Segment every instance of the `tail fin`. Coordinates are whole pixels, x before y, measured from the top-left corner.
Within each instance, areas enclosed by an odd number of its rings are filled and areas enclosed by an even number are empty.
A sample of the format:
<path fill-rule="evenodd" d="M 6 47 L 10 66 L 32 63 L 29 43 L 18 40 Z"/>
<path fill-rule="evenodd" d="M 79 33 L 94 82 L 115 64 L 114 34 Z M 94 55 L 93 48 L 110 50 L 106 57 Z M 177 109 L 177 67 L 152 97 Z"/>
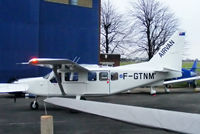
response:
<path fill-rule="evenodd" d="M 196 59 L 193 64 L 192 69 L 191 67 L 190 71 L 195 72 L 196 72 L 198 59 Z"/>
<path fill-rule="evenodd" d="M 184 37 L 177 32 L 175 32 L 175 33 L 160 49 L 153 57 L 149 62 L 151 64 L 153 64 L 160 68 L 166 68 L 172 70 L 181 71 L 182 65 L 182 56 L 184 45 Z"/>

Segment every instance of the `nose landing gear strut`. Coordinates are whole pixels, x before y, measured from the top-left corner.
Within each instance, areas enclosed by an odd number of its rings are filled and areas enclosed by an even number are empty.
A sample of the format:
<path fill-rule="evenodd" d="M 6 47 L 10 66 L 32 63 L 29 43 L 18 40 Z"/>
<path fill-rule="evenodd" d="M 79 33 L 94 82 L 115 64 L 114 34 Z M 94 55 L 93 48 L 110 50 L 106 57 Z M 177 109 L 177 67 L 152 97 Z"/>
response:
<path fill-rule="evenodd" d="M 30 108 L 33 110 L 37 110 L 39 107 L 39 105 L 37 101 L 37 97 L 36 96 L 35 100 L 30 103 Z"/>

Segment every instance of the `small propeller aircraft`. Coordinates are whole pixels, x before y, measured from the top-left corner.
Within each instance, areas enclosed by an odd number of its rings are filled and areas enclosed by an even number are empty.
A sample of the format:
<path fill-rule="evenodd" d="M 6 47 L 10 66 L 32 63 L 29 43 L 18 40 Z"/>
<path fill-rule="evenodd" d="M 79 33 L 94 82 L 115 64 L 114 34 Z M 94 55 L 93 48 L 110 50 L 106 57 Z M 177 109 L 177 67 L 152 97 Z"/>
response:
<path fill-rule="evenodd" d="M 162 110 L 135 107 L 112 104 L 101 103 L 92 101 L 83 101 L 84 97 L 94 95 L 92 96 L 110 95 L 126 91 L 142 86 L 148 86 L 152 87 L 167 84 L 179 82 L 184 80 L 176 80 L 164 81 L 165 80 L 180 77 L 182 74 L 182 54 L 184 41 L 182 36 L 181 36 L 176 32 L 160 49 L 153 57 L 150 61 L 142 63 L 113 67 L 106 67 L 95 65 L 78 64 L 70 60 L 66 59 L 38 58 L 34 58 L 23 64 L 27 64 L 44 67 L 52 69 L 52 72 L 43 77 L 20 79 L 11 84 L 0 84 L 0 93 L 6 92 L 9 93 L 23 92 L 33 94 L 35 95 L 35 99 L 30 105 L 32 109 L 38 109 L 37 97 L 41 96 L 54 97 L 45 99 L 45 102 L 82 111 L 132 123 L 161 128 L 180 132 L 191 133 L 195 133 L 199 132 L 199 123 L 200 115 Z M 67 96 L 75 96 L 77 99 L 68 99 Z M 184 81 L 187 79 L 191 80 L 191 78 L 186 78 Z"/>
<path fill-rule="evenodd" d="M 34 58 L 23 64 L 28 64 L 52 69 L 52 72 L 43 77 L 20 79 L 14 82 L 14 85 L 10 84 L 4 84 L 0 86 L 0 92 L 24 92 L 32 94 L 36 96 L 36 99 L 30 105 L 32 109 L 38 109 L 37 97 L 42 96 L 74 96 L 78 99 L 83 99 L 83 97 L 93 95 L 97 96 L 104 95 L 110 95 L 126 91 L 137 87 L 144 86 L 148 86 L 152 87 L 165 84 L 164 80 L 174 78 L 180 77 L 182 75 L 181 71 L 182 63 L 182 54 L 184 41 L 182 36 L 180 36 L 176 32 L 161 48 L 154 56 L 150 61 L 142 63 L 121 66 L 115 67 L 105 67 L 96 65 L 78 64 L 77 63 L 67 59 L 38 58 Z M 177 82 L 174 79 L 173 82 Z"/>
<path fill-rule="evenodd" d="M 175 80 L 165 81 L 163 80 L 170 79 L 180 77 L 182 74 L 181 68 L 182 66 L 182 50 L 184 42 L 182 36 L 179 36 L 177 32 L 168 40 L 154 56 L 149 62 L 127 65 L 116 67 L 108 67 L 95 65 L 81 64 L 80 65 L 70 60 L 66 59 L 39 58 L 34 58 L 23 64 L 27 64 L 44 67 L 52 69 L 52 72 L 43 77 L 20 79 L 16 81 L 12 84 L 4 84 L 0 85 L 0 92 L 6 92 L 10 93 L 15 92 L 24 92 L 32 94 L 36 96 L 36 99 L 30 105 L 32 109 L 38 109 L 37 97 L 42 96 L 74 96 L 78 99 L 84 99 L 85 96 L 95 95 L 95 96 L 116 94 L 117 93 L 126 91 L 137 87 L 144 86 L 151 86 L 151 93 L 157 92 L 152 88 L 155 86 L 159 86 L 164 84 L 168 84 L 185 81 L 188 81 L 188 78 L 184 79 L 179 79 Z M 195 79 L 200 79 L 198 75 Z M 189 80 L 194 80 L 194 78 L 189 78 Z"/>

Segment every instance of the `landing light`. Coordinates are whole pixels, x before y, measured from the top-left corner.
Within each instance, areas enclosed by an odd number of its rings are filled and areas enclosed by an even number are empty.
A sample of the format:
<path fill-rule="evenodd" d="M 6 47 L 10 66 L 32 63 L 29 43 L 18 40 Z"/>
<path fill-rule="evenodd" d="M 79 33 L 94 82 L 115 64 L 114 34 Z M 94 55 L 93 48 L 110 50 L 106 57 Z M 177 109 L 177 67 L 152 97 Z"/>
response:
<path fill-rule="evenodd" d="M 38 59 L 36 58 L 32 58 L 30 61 L 31 64 L 37 64 L 38 63 Z"/>

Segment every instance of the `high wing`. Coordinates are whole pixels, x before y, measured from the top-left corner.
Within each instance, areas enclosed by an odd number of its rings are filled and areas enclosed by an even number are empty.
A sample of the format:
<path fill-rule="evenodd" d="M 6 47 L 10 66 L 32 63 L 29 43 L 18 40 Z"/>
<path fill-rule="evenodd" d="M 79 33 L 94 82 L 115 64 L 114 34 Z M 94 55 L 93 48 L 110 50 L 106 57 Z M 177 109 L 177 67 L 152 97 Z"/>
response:
<path fill-rule="evenodd" d="M 66 70 L 72 71 L 76 71 L 89 72 L 89 70 L 88 69 L 83 67 L 76 63 L 68 59 L 61 59 L 45 58 L 34 58 L 30 60 L 29 60 L 28 64 L 34 65 L 37 66 L 45 67 L 53 69 L 54 66 L 57 66 L 60 71 L 68 71 Z M 63 64 L 65 66 L 64 69 L 60 69 Z"/>
<path fill-rule="evenodd" d="M 66 71 L 76 72 L 89 72 L 89 70 L 70 60 L 66 59 L 60 59 L 44 58 L 35 58 L 31 59 L 28 63 L 28 64 L 44 67 L 51 68 L 53 70 L 54 74 L 59 86 L 61 92 L 64 97 L 66 95 L 66 91 L 65 93 L 60 77 L 59 79 L 58 70 L 62 72 L 68 72 Z"/>
<path fill-rule="evenodd" d="M 24 92 L 28 89 L 28 85 L 24 84 L 0 84 L 0 93 L 11 93 L 20 92 Z"/>
<path fill-rule="evenodd" d="M 200 76 L 196 76 L 196 77 L 185 78 L 181 79 L 173 80 L 166 81 L 165 80 L 164 85 L 169 84 L 177 83 L 182 82 L 190 81 L 195 80 L 199 80 L 200 78 Z"/>

